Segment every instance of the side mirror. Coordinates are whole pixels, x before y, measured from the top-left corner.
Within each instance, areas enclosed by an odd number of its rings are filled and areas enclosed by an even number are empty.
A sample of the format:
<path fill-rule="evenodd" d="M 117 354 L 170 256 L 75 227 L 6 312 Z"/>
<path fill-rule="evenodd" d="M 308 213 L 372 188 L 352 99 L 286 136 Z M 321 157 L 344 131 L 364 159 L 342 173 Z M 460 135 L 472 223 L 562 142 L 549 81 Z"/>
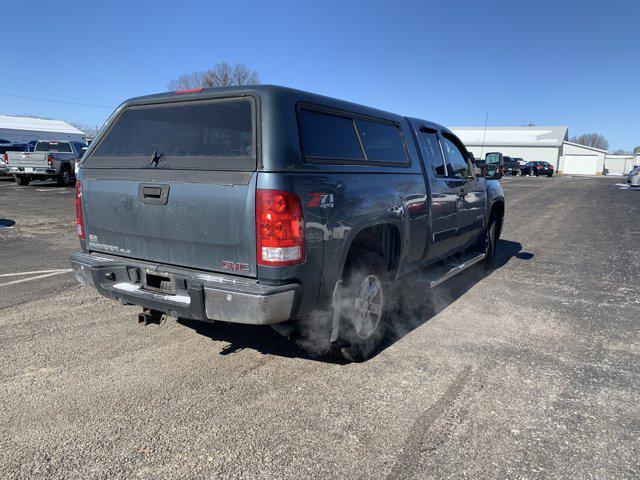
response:
<path fill-rule="evenodd" d="M 503 154 L 499 152 L 492 152 L 486 154 L 484 165 L 484 169 L 483 176 L 488 179 L 498 179 L 502 177 L 504 164 Z"/>

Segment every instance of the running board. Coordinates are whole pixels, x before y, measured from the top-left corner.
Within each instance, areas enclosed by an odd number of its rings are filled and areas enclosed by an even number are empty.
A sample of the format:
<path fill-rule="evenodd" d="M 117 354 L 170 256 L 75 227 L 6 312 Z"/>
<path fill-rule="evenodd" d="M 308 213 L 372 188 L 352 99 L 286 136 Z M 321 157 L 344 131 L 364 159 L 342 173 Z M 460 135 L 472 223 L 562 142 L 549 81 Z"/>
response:
<path fill-rule="evenodd" d="M 486 254 L 473 252 L 472 253 L 464 255 L 458 258 L 454 257 L 448 259 L 444 265 L 436 265 L 429 267 L 426 272 L 422 274 L 420 281 L 425 283 L 431 288 L 435 287 L 452 277 L 481 261 L 485 258 Z"/>

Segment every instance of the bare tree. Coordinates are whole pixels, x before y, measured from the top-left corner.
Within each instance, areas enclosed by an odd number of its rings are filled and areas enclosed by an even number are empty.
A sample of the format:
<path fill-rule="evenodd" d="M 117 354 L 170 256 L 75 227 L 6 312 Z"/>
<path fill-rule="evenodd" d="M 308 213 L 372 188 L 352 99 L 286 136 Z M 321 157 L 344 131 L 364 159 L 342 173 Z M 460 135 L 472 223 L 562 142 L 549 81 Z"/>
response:
<path fill-rule="evenodd" d="M 195 71 L 189 74 L 184 74 L 175 79 L 170 81 L 167 86 L 171 90 L 177 90 L 214 87 L 221 87 L 245 85 L 260 84 L 259 74 L 255 71 L 250 69 L 240 62 L 232 66 L 224 62 L 218 64 L 204 71 Z"/>
<path fill-rule="evenodd" d="M 614 155 L 630 155 L 633 153 L 628 151 L 627 151 L 623 149 L 619 149 L 613 152 Z"/>
<path fill-rule="evenodd" d="M 588 133 L 570 139 L 571 142 L 576 143 L 587 146 L 604 150 L 608 150 L 609 145 L 607 140 L 603 135 L 596 133 Z"/>

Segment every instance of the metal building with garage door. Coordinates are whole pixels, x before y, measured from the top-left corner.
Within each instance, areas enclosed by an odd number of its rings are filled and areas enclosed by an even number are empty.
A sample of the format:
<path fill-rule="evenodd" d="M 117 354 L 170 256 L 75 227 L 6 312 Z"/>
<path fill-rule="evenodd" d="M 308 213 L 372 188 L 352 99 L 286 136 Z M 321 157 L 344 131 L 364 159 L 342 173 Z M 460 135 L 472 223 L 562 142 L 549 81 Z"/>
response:
<path fill-rule="evenodd" d="M 565 140 L 562 145 L 562 154 L 558 168 L 558 172 L 567 175 L 601 175 L 604 171 L 605 156 L 608 151 L 600 149 L 570 142 Z"/>
<path fill-rule="evenodd" d="M 487 152 L 500 152 L 506 156 L 521 158 L 525 161 L 545 161 L 551 164 L 557 171 L 559 166 L 559 160 L 562 154 L 562 147 L 563 141 L 568 140 L 568 126 L 495 126 L 493 127 L 455 127 L 449 127 L 461 140 L 467 148 L 477 159 L 484 159 Z"/>

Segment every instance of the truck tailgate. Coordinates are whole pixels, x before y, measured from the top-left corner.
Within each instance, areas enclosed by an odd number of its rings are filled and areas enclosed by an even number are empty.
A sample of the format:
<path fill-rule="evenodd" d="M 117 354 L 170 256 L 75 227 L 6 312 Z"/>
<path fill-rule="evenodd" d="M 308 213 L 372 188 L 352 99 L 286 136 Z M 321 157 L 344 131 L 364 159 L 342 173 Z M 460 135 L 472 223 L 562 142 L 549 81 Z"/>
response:
<path fill-rule="evenodd" d="M 206 172 L 199 183 L 185 182 L 180 180 L 147 182 L 134 180 L 101 179 L 99 175 L 86 175 L 82 183 L 85 228 L 89 250 L 115 253 L 119 255 L 162 263 L 219 272 L 230 271 L 247 276 L 256 276 L 255 227 L 255 173 L 236 173 L 234 183 L 229 184 L 229 174 L 224 172 Z"/>
<path fill-rule="evenodd" d="M 48 155 L 47 153 L 35 152 L 8 152 L 8 161 L 7 165 L 11 167 L 47 167 L 48 163 L 47 159 Z"/>

